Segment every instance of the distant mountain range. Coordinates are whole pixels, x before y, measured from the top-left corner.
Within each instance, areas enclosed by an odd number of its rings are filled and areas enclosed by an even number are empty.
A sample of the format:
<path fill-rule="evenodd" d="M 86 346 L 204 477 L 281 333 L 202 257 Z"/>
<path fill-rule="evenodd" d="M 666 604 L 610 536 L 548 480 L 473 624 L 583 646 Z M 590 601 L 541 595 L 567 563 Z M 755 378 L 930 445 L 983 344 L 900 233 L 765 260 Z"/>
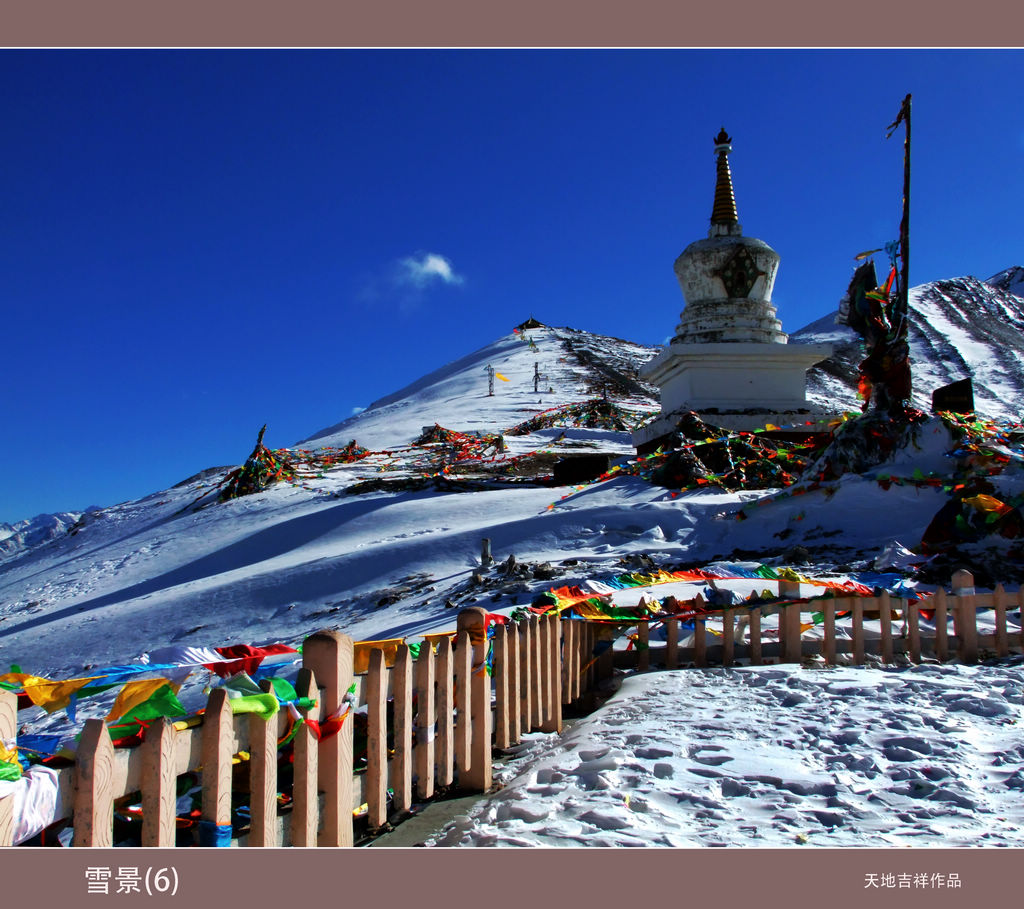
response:
<path fill-rule="evenodd" d="M 55 514 L 44 514 L 12 524 L 0 522 L 0 561 L 27 550 L 63 536 L 82 519 L 84 512 L 62 512 Z M 92 508 L 88 510 L 99 510 Z"/>

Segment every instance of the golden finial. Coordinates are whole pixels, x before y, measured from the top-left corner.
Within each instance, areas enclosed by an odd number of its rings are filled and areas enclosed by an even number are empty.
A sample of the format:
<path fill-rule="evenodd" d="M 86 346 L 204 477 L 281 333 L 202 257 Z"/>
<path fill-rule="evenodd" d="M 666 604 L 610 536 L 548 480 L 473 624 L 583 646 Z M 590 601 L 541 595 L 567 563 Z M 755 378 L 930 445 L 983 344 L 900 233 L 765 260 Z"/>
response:
<path fill-rule="evenodd" d="M 715 140 L 716 154 L 716 181 L 715 192 L 711 223 L 727 225 L 738 223 L 738 217 L 732 184 L 731 173 L 728 161 L 731 140 L 723 127 Z"/>

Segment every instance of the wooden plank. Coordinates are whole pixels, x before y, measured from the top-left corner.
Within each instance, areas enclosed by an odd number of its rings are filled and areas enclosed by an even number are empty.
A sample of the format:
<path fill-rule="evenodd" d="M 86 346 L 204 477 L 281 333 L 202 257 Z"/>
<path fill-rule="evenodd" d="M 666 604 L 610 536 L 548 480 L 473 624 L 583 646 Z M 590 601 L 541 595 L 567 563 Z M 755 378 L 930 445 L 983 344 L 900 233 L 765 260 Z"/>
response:
<path fill-rule="evenodd" d="M 249 779 L 250 783 L 250 831 L 247 842 L 249 846 L 269 847 L 276 846 L 277 820 L 277 774 L 276 713 L 270 722 L 255 714 L 249 714 L 248 719 L 250 742 Z M 268 679 L 259 684 L 264 693 L 272 693 L 272 687 Z"/>
<path fill-rule="evenodd" d="M 1003 584 L 998 584 L 995 588 L 993 595 L 995 618 L 995 649 L 997 657 L 1006 657 L 1009 653 L 1007 626 L 1007 598 Z"/>
<path fill-rule="evenodd" d="M 507 628 L 505 639 L 506 655 L 508 715 L 509 740 L 512 745 L 518 744 L 521 740 L 521 706 L 519 632 L 516 624 L 510 624 Z"/>
<path fill-rule="evenodd" d="M 0 689 L 0 742 L 8 747 L 13 746 L 16 740 L 17 728 L 17 696 L 11 691 Z M 13 846 L 14 830 L 14 796 L 0 797 L 0 847 Z"/>
<path fill-rule="evenodd" d="M 865 655 L 863 621 L 865 604 L 874 602 L 873 598 L 863 598 L 859 597 L 853 599 L 851 604 L 852 622 L 853 660 L 854 665 L 863 665 L 865 661 Z"/>
<path fill-rule="evenodd" d="M 325 718 L 344 717 L 340 731 L 320 740 L 318 759 L 318 784 L 324 795 L 324 807 L 318 841 L 319 846 L 353 846 L 353 764 L 352 741 L 353 722 L 348 714 L 353 706 L 348 690 L 353 683 L 353 640 L 337 631 L 323 631 L 307 637 L 303 645 L 303 666 L 310 669 L 323 687 L 323 713 Z"/>
<path fill-rule="evenodd" d="M 413 686 L 411 657 L 407 644 L 398 645 L 396 657 L 391 671 L 394 720 L 394 733 L 393 738 L 394 754 L 391 773 L 391 787 L 393 791 L 393 813 L 400 815 L 407 814 L 412 805 L 413 739 L 413 715 L 412 700 Z"/>
<path fill-rule="evenodd" d="M 574 645 L 573 652 L 573 684 L 571 694 L 574 702 L 579 700 L 582 696 L 584 688 L 583 686 L 582 671 L 585 662 L 583 649 L 584 645 L 584 635 L 585 627 L 583 621 L 567 620 L 572 624 Z"/>
<path fill-rule="evenodd" d="M 520 727 L 521 733 L 529 733 L 532 729 L 532 699 L 533 695 L 532 666 L 532 631 L 533 623 L 528 619 L 519 624 L 518 630 L 520 659 Z"/>
<path fill-rule="evenodd" d="M 977 613 L 974 595 L 961 595 L 956 597 L 954 619 L 956 631 L 958 638 L 958 653 L 960 661 L 966 664 L 976 663 L 978 659 L 978 646 Z"/>
<path fill-rule="evenodd" d="M 468 785 L 466 781 L 470 772 L 472 731 L 471 723 L 472 691 L 470 683 L 472 667 L 472 647 L 467 630 L 459 629 L 455 654 L 455 700 L 457 712 L 455 728 L 455 756 L 459 787 L 465 789 Z"/>
<path fill-rule="evenodd" d="M 602 680 L 609 679 L 614 675 L 615 665 L 615 654 L 612 646 L 615 636 L 615 624 L 601 623 L 599 638 L 602 646 L 608 644 L 602 650 L 597 662 L 597 679 Z"/>
<path fill-rule="evenodd" d="M 678 650 L 679 628 L 679 620 L 675 618 L 668 618 L 666 621 L 666 668 L 670 670 L 674 670 L 678 668 L 679 663 Z"/>
<path fill-rule="evenodd" d="M 694 654 L 694 662 L 696 667 L 702 668 L 707 666 L 706 639 L 705 619 L 698 617 L 695 621 Z"/>
<path fill-rule="evenodd" d="M 749 617 L 749 657 L 750 665 L 762 665 L 762 652 L 761 645 L 762 641 L 761 632 L 761 622 L 762 612 L 761 607 L 755 607 L 750 610 Z"/>
<path fill-rule="evenodd" d="M 908 601 L 904 605 L 906 621 L 908 644 L 908 654 L 910 661 L 916 664 L 921 664 L 921 640 L 919 622 L 920 618 L 919 607 L 919 601 Z"/>
<path fill-rule="evenodd" d="M 550 655 L 551 627 L 547 615 L 540 615 L 538 619 L 539 642 L 538 655 L 540 671 L 539 672 L 541 699 L 541 706 L 539 714 L 540 723 L 539 728 L 543 731 L 549 731 L 550 721 L 552 713 L 552 681 L 550 671 Z"/>
<path fill-rule="evenodd" d="M 367 693 L 366 697 L 368 741 L 366 783 L 364 796 L 368 809 L 367 823 L 370 830 L 378 830 L 387 824 L 388 755 L 387 702 L 388 674 L 383 650 L 374 649 L 369 652 L 369 666 L 367 676 Z"/>
<path fill-rule="evenodd" d="M 551 628 L 552 700 L 553 719 L 556 732 L 562 732 L 563 704 L 563 678 L 562 667 L 565 656 L 565 647 L 562 636 L 563 624 L 557 615 L 553 614 L 550 617 Z"/>
<path fill-rule="evenodd" d="M 76 847 L 111 847 L 113 843 L 112 829 L 113 821 L 113 792 L 112 781 L 114 758 L 114 749 L 109 733 L 103 720 L 94 718 L 85 721 L 84 728 L 76 751 L 72 845 Z"/>
<path fill-rule="evenodd" d="M 891 599 L 888 591 L 883 591 L 878 599 L 879 609 L 880 635 L 880 656 L 883 664 L 891 664 L 893 660 L 893 646 L 891 622 Z"/>
<path fill-rule="evenodd" d="M 802 662 L 801 631 L 801 604 L 791 603 L 781 607 L 779 618 L 780 635 L 782 647 L 780 661 L 788 663 L 798 663 Z"/>
<path fill-rule="evenodd" d="M 236 750 L 232 715 L 226 689 L 218 687 L 213 689 L 208 699 L 201 733 L 202 781 L 201 819 L 220 828 L 231 823 L 232 757 Z"/>
<path fill-rule="evenodd" d="M 315 847 L 317 843 L 317 834 L 319 823 L 319 802 L 317 780 L 318 743 L 312 728 L 304 722 L 299 727 L 293 739 L 293 802 L 290 835 L 292 845 L 298 847 Z M 319 692 L 314 673 L 307 668 L 300 668 L 296 683 L 296 692 L 300 698 L 319 700 Z M 316 718 L 318 706 L 299 711 L 303 718 Z"/>
<path fill-rule="evenodd" d="M 637 668 L 639 672 L 647 672 L 650 668 L 649 629 L 650 625 L 649 621 L 641 621 L 637 627 Z"/>
<path fill-rule="evenodd" d="M 530 730 L 539 729 L 544 721 L 545 696 L 544 691 L 544 685 L 545 675 L 542 654 L 543 648 L 542 631 L 539 616 L 530 616 L 531 633 L 530 638 L 531 698 Z"/>
<path fill-rule="evenodd" d="M 824 636 L 822 654 L 827 665 L 836 665 L 836 647 L 835 626 L 836 600 L 829 600 L 824 603 L 823 610 L 823 630 Z"/>
<path fill-rule="evenodd" d="M 450 787 L 454 780 L 454 699 L 452 650 L 450 637 L 439 639 L 437 647 L 436 664 L 437 732 L 435 753 L 437 786 L 444 788 Z"/>
<path fill-rule="evenodd" d="M 428 641 L 424 641 L 421 645 L 415 668 L 417 711 L 415 756 L 416 778 L 416 794 L 422 800 L 433 798 L 435 786 L 435 736 L 436 724 L 435 701 L 435 658 L 432 646 Z"/>
<path fill-rule="evenodd" d="M 732 666 L 734 663 L 734 640 L 735 622 L 734 615 L 735 611 L 731 608 L 726 608 L 722 610 L 723 633 L 722 640 L 722 666 Z"/>
<path fill-rule="evenodd" d="M 559 625 L 562 638 L 562 696 L 561 701 L 564 706 L 570 704 L 575 698 L 574 692 L 575 682 L 575 667 L 578 654 L 575 635 L 577 623 L 571 620 L 565 620 L 559 619 Z"/>
<path fill-rule="evenodd" d="M 1024 587 L 1022 587 L 1012 594 L 1007 594 L 1007 609 L 1012 610 L 1015 606 L 1018 611 L 1024 612 Z M 1018 649 L 1024 652 L 1024 622 L 1022 620 L 1020 630 L 1015 634 L 1011 634 L 1008 628 L 1008 640 L 1009 646 L 1013 646 L 1012 642 L 1015 637 Z"/>
<path fill-rule="evenodd" d="M 934 603 L 935 641 L 935 653 L 937 660 L 944 661 L 948 659 L 948 628 L 947 599 L 945 591 L 939 587 L 932 598 Z"/>
<path fill-rule="evenodd" d="M 509 748 L 512 740 L 510 726 L 510 699 L 509 695 L 510 679 L 506 626 L 498 625 L 492 638 L 493 660 L 493 679 L 495 690 L 495 713 L 494 746 L 502 750 Z"/>
<path fill-rule="evenodd" d="M 545 687 L 547 699 L 544 724 L 542 726 L 542 732 L 560 732 L 562 727 L 561 669 L 560 660 L 561 647 L 559 622 L 556 615 L 548 614 L 542 618 L 546 627 L 545 646 L 545 655 L 547 683 Z"/>
<path fill-rule="evenodd" d="M 162 717 L 153 722 L 146 730 L 141 750 L 143 758 L 143 784 L 141 792 L 142 822 L 141 842 L 142 846 L 174 847 L 176 838 L 176 787 L 177 777 L 174 760 L 176 731 L 170 719 Z"/>
<path fill-rule="evenodd" d="M 492 776 L 491 751 L 492 747 L 491 684 L 486 668 L 487 646 L 487 612 L 479 607 L 469 607 L 460 610 L 457 622 L 458 629 L 468 633 L 472 649 L 472 663 L 470 683 L 470 718 L 472 729 L 470 748 L 470 765 L 465 779 L 459 779 L 462 786 L 473 791 L 487 792 L 491 788 Z"/>

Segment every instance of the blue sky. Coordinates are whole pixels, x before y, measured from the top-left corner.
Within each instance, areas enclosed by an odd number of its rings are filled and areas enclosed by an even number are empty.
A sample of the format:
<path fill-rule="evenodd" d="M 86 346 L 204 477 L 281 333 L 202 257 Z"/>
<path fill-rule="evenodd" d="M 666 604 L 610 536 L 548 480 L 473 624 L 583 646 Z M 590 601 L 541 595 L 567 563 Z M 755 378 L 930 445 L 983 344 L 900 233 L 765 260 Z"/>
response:
<path fill-rule="evenodd" d="M 271 447 L 290 445 L 434 369 L 495 339 L 527 317 L 657 345 L 673 332 L 683 300 L 671 268 L 679 251 L 707 233 L 714 184 L 713 137 L 723 125 L 733 137 L 732 170 L 743 233 L 764 239 L 782 255 L 774 297 L 785 330 L 793 331 L 834 309 L 852 272 L 854 254 L 896 238 L 901 207 L 903 132 L 884 138 L 906 92 L 913 93 L 912 284 L 965 274 L 984 278 L 1024 260 L 1019 223 L 1024 197 L 1019 87 L 1024 81 L 1024 53 L 1018 51 L 608 50 L 6 51 L 0 51 L 4 149 L 0 180 L 0 301 L 4 318 L 0 522 L 124 501 L 167 487 L 206 467 L 243 461 L 264 422 Z"/>

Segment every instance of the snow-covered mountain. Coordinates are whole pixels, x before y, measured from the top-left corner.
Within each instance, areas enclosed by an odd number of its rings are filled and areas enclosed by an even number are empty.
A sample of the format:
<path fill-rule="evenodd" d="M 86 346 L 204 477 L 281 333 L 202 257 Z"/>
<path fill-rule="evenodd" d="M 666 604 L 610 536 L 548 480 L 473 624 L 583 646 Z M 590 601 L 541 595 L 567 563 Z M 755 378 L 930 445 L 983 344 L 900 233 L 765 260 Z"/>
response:
<path fill-rule="evenodd" d="M 84 512 L 63 512 L 55 514 L 44 514 L 12 524 L 0 522 L 0 562 L 8 558 L 66 535 L 87 513 L 99 510 L 98 506 L 92 506 Z"/>
<path fill-rule="evenodd" d="M 920 410 L 931 412 L 931 393 L 938 387 L 966 378 L 972 378 L 977 413 L 994 419 L 1019 420 L 1024 402 L 1024 297 L 1024 268 L 1014 266 L 983 282 L 971 276 L 938 281 L 911 288 L 909 304 L 910 317 L 909 334 L 914 403 Z M 850 328 L 836 324 L 834 312 L 791 334 L 791 342 L 832 344 L 833 357 L 808 371 L 808 397 L 817 404 L 832 407 L 837 400 L 851 410 L 859 410 L 856 393 L 859 363 L 864 357 L 860 339 Z"/>

